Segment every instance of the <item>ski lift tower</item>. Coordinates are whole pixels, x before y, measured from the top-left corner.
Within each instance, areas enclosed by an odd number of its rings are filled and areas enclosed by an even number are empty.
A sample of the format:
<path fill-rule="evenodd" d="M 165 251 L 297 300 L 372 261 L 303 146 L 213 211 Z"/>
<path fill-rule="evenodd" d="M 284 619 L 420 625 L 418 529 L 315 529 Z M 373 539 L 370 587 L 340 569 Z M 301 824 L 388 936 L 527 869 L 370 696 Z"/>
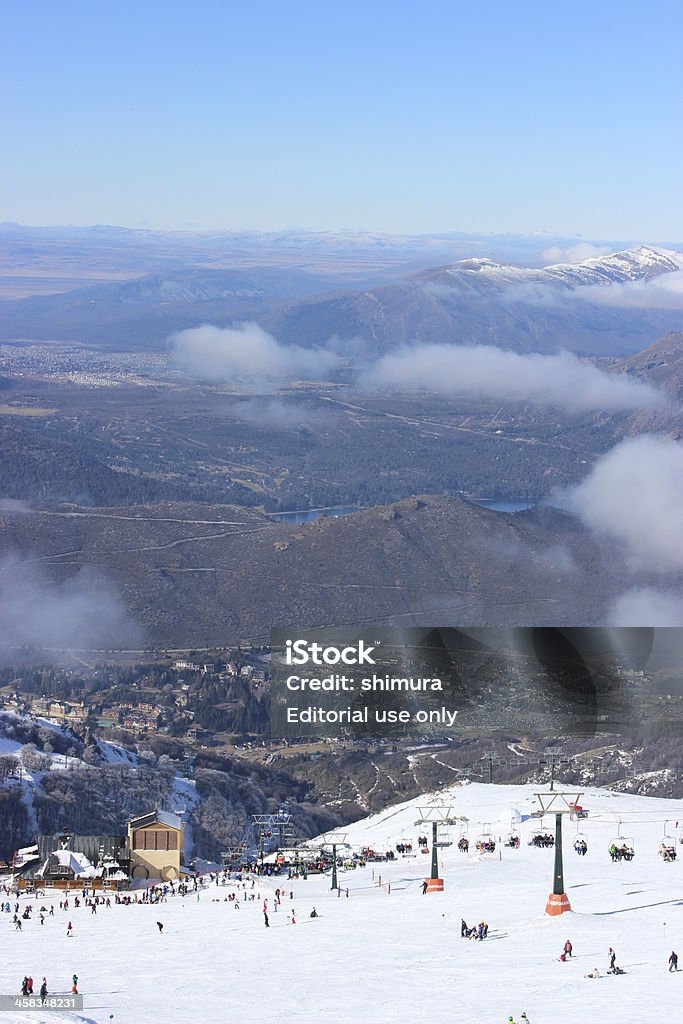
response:
<path fill-rule="evenodd" d="M 555 774 L 557 765 L 564 765 L 572 763 L 570 758 L 566 757 L 564 750 L 558 747 L 550 747 L 545 752 L 545 756 L 537 761 L 540 766 L 550 764 L 550 790 L 554 791 Z"/>
<path fill-rule="evenodd" d="M 432 825 L 432 841 L 431 874 L 430 878 L 426 880 L 426 892 L 444 892 L 444 880 L 439 877 L 438 860 L 438 849 L 443 846 L 448 846 L 451 842 L 439 842 L 438 831 L 440 826 L 444 828 L 457 823 L 457 818 L 452 815 L 453 805 L 433 805 L 418 807 L 420 818 L 415 822 L 415 826 Z"/>
<path fill-rule="evenodd" d="M 488 765 L 488 780 L 489 784 L 493 784 L 494 770 L 494 766 L 497 766 L 505 764 L 505 760 L 497 755 L 495 751 L 492 750 L 485 753 L 480 760 L 484 762 Z"/>
<path fill-rule="evenodd" d="M 332 865 L 331 890 L 338 889 L 337 866 L 337 846 L 346 846 L 348 833 L 340 831 L 331 831 L 324 835 L 320 844 L 320 849 L 331 845 L 332 853 Z"/>
<path fill-rule="evenodd" d="M 252 814 L 252 824 L 257 842 L 258 854 L 262 862 L 265 854 L 284 846 L 293 846 L 295 839 L 295 831 L 292 821 L 292 816 L 283 806 L 275 813 Z"/>
<path fill-rule="evenodd" d="M 562 816 L 573 812 L 574 808 L 580 801 L 582 793 L 570 792 L 551 791 L 535 794 L 541 806 L 542 814 L 555 814 L 555 850 L 553 892 L 549 895 L 545 909 L 548 915 L 556 916 L 571 910 L 571 905 L 565 891 L 563 869 L 562 836 Z"/>

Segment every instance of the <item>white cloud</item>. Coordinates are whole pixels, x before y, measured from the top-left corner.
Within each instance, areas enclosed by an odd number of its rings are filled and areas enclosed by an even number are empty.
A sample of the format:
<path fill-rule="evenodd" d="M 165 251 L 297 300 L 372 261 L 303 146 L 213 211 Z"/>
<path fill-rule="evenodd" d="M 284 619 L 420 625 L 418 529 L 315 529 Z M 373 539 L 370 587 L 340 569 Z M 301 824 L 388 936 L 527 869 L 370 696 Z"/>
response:
<path fill-rule="evenodd" d="M 665 404 L 661 394 L 650 386 L 618 374 L 607 374 L 567 353 L 545 356 L 536 354 L 522 355 L 490 346 L 421 345 L 403 348 L 380 359 L 359 376 L 361 385 L 368 388 L 389 388 L 402 391 L 426 390 L 441 394 L 470 395 L 502 401 L 521 401 L 543 406 L 557 406 L 574 411 L 654 408 Z"/>
<path fill-rule="evenodd" d="M 622 441 L 599 459 L 583 482 L 569 493 L 569 506 L 595 534 L 609 537 L 623 546 L 628 564 L 634 568 L 643 568 L 662 572 L 683 570 L 683 445 L 661 435 L 645 435 Z"/>
<path fill-rule="evenodd" d="M 596 258 L 609 254 L 613 250 L 609 247 L 598 246 L 588 242 L 580 242 L 564 249 L 558 246 L 551 247 L 543 251 L 541 255 L 546 264 L 551 265 L 565 263 L 579 263 L 589 259 Z"/>
<path fill-rule="evenodd" d="M 664 273 L 653 279 L 618 283 L 607 286 L 594 285 L 581 288 L 576 294 L 580 299 L 600 305 L 621 308 L 663 309 L 680 310 L 683 317 L 683 270 Z"/>
<path fill-rule="evenodd" d="M 85 566 L 69 578 L 59 583 L 48 579 L 37 566 L 23 562 L 15 556 L 6 556 L 0 564 L 0 638 L 5 645 L 15 647 L 65 649 L 86 649 L 117 648 L 140 642 L 141 632 L 131 619 L 115 585 L 95 570 Z"/>
<path fill-rule="evenodd" d="M 634 588 L 621 595 L 609 610 L 607 616 L 607 625 L 625 627 L 640 627 L 644 626 L 661 627 L 680 627 L 683 622 L 683 594 L 672 591 L 662 591 L 652 588 Z"/>
<path fill-rule="evenodd" d="M 228 382 L 239 379 L 272 382 L 300 377 L 315 378 L 327 373 L 337 361 L 330 352 L 282 345 L 256 323 L 246 322 L 232 328 L 222 328 L 206 325 L 181 331 L 169 339 L 171 359 L 177 368 L 193 376 L 213 382 Z"/>

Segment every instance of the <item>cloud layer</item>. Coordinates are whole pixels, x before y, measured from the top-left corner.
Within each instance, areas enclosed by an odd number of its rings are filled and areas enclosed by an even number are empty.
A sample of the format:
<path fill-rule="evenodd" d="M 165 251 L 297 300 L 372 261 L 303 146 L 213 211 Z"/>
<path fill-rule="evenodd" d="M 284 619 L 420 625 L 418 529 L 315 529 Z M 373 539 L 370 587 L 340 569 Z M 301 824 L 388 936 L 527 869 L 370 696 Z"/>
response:
<path fill-rule="evenodd" d="M 592 258 L 597 258 L 608 254 L 613 251 L 610 247 L 600 246 L 587 242 L 580 242 L 564 249 L 558 246 L 551 247 L 542 252 L 542 257 L 547 264 L 579 263 Z"/>
<path fill-rule="evenodd" d="M 232 328 L 220 328 L 209 324 L 179 332 L 169 339 L 171 361 L 179 369 L 193 376 L 212 382 L 227 382 L 246 379 L 273 383 L 298 377 L 317 378 L 328 373 L 337 360 L 329 351 L 304 349 L 300 347 L 282 345 L 256 323 L 246 322 Z"/>
<path fill-rule="evenodd" d="M 650 280 L 641 280 L 612 284 L 608 287 L 597 285 L 583 287 L 574 293 L 577 298 L 593 304 L 618 308 L 677 310 L 683 314 L 683 270 L 662 274 Z"/>
<path fill-rule="evenodd" d="M 630 567 L 663 572 L 683 570 L 683 445 L 663 436 L 652 434 L 622 441 L 599 460 L 584 481 L 570 492 L 569 506 L 594 533 L 610 538 L 623 546 Z"/>
<path fill-rule="evenodd" d="M 621 596 L 610 609 L 607 616 L 607 625 L 625 627 L 640 627 L 644 626 L 663 627 L 680 627 L 683 622 L 683 595 L 674 591 L 662 591 L 648 587 L 631 589 Z"/>
<path fill-rule="evenodd" d="M 7 556 L 0 565 L 0 660 L 2 656 L 2 646 L 57 649 L 61 650 L 76 649 L 93 650 L 125 647 L 140 644 L 140 631 L 131 620 L 115 586 L 100 574 L 86 567 L 65 581 L 58 583 L 48 580 L 38 568 Z"/>
<path fill-rule="evenodd" d="M 381 358 L 361 375 L 360 382 L 366 388 L 389 388 L 402 391 L 425 390 L 442 394 L 465 395 L 505 401 L 521 401 L 543 406 L 552 405 L 575 411 L 600 410 L 624 410 L 654 408 L 665 403 L 655 388 L 623 376 L 607 374 L 567 353 L 548 356 L 534 354 L 522 355 L 489 346 L 422 345 L 404 348 Z"/>

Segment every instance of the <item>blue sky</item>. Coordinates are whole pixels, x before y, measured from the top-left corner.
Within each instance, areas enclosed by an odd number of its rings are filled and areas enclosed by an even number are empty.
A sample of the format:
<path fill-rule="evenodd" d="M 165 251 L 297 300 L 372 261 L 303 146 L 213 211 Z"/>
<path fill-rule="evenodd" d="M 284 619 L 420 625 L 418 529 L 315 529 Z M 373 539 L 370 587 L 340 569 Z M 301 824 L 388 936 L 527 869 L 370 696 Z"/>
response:
<path fill-rule="evenodd" d="M 678 241 L 682 239 L 683 4 L 679 1 L 577 0 L 571 3 L 495 0 L 475 6 L 458 0 L 425 2 L 229 2 L 59 2 L 5 0 L 2 32 L 5 153 L 1 218 L 34 224 L 105 223 L 180 229 L 363 229 L 407 233 L 448 231 L 521 232 L 540 230 L 594 238 Z"/>

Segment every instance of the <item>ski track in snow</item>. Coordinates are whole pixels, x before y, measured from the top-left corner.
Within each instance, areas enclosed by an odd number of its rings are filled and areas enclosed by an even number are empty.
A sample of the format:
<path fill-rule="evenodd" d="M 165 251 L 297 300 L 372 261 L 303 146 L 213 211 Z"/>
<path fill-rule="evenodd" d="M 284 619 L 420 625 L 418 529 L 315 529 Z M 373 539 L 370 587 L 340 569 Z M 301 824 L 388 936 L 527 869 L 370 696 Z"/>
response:
<path fill-rule="evenodd" d="M 438 758 L 436 754 L 432 754 L 431 757 L 436 763 L 448 769 L 453 772 L 458 773 L 459 769 L 453 767 L 442 761 Z"/>

